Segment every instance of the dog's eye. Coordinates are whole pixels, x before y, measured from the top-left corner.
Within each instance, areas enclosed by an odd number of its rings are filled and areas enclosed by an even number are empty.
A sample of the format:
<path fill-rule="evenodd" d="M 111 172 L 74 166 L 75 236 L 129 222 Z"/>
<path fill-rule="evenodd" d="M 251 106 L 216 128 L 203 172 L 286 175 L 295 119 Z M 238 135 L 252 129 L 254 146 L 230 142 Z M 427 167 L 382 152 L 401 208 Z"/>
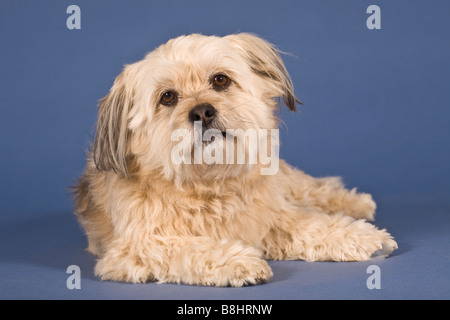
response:
<path fill-rule="evenodd" d="M 162 94 L 160 101 L 161 104 L 167 106 L 173 106 L 177 103 L 178 97 L 176 92 L 172 91 L 167 91 Z"/>
<path fill-rule="evenodd" d="M 218 74 L 214 76 L 212 80 L 212 84 L 215 90 L 223 90 L 227 88 L 230 84 L 231 82 L 230 78 L 223 74 Z"/>

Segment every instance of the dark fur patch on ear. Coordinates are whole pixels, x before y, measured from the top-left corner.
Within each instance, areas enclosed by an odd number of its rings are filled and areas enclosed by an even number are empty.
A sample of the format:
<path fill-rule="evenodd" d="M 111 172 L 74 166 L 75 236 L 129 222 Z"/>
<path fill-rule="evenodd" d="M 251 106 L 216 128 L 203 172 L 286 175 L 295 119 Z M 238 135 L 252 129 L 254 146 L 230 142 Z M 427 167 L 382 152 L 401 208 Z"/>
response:
<path fill-rule="evenodd" d="M 274 81 L 275 85 L 283 92 L 280 96 L 282 96 L 285 104 L 292 111 L 297 111 L 297 103 L 302 104 L 295 96 L 294 87 L 291 79 L 281 58 L 280 53 L 273 45 L 257 36 L 247 33 L 240 33 L 240 34 L 229 36 L 234 42 L 238 44 L 240 48 L 244 50 L 244 56 L 247 60 L 253 72 L 262 77 L 264 77 Z"/>
<path fill-rule="evenodd" d="M 283 98 L 284 101 L 289 110 L 296 112 L 298 111 L 297 106 L 297 104 L 302 105 L 302 102 L 296 98 L 296 96 L 290 94 L 288 95 L 284 95 Z"/>
<path fill-rule="evenodd" d="M 295 96 L 295 94 L 292 81 L 288 73 L 278 50 L 270 43 L 254 35 L 246 33 L 239 34 L 230 36 L 230 38 L 238 44 L 244 51 L 244 56 L 247 60 L 253 72 L 260 76 L 265 77 L 273 81 L 276 85 L 283 92 L 282 97 L 287 107 L 292 111 L 297 111 L 297 103 L 302 104 Z"/>
<path fill-rule="evenodd" d="M 112 170 L 117 173 L 121 173 L 128 178 L 127 157 L 127 150 L 129 137 L 130 133 L 128 129 L 128 112 L 131 107 L 131 99 L 130 94 L 127 90 L 127 85 L 125 81 L 125 77 L 122 72 L 117 78 L 108 95 L 100 101 L 99 106 L 98 120 L 96 126 L 96 133 L 93 148 L 93 159 L 98 170 L 105 171 Z"/>

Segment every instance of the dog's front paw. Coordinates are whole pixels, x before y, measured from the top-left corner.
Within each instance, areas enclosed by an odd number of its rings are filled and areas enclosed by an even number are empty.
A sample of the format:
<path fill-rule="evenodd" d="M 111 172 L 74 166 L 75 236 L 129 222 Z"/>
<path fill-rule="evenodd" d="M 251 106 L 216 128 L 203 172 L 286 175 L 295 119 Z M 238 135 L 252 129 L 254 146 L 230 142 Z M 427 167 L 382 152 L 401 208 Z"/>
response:
<path fill-rule="evenodd" d="M 238 287 L 249 285 L 254 285 L 266 282 L 271 278 L 273 274 L 269 266 L 266 261 L 260 258 L 255 258 L 251 259 L 247 259 L 237 260 L 226 266 L 225 265 L 222 271 L 223 275 L 221 285 L 228 285 Z"/>
<path fill-rule="evenodd" d="M 239 287 L 249 285 L 256 285 L 267 281 L 273 276 L 271 269 L 265 260 L 261 258 L 261 253 L 257 249 L 249 247 L 245 247 L 238 243 L 234 244 L 229 243 L 222 246 L 221 251 L 216 251 L 207 252 L 194 261 L 192 261 L 193 265 L 183 272 L 195 271 L 196 277 L 186 283 L 192 284 L 196 284 L 212 286 L 228 286 Z M 181 282 L 187 282 L 182 280 Z"/>
<path fill-rule="evenodd" d="M 134 257 L 130 255 L 114 256 L 110 254 L 97 261 L 94 271 L 95 275 L 99 277 L 103 280 L 109 280 L 122 282 L 143 283 L 156 280 L 155 279 L 148 265 L 143 264 L 139 257 Z"/>

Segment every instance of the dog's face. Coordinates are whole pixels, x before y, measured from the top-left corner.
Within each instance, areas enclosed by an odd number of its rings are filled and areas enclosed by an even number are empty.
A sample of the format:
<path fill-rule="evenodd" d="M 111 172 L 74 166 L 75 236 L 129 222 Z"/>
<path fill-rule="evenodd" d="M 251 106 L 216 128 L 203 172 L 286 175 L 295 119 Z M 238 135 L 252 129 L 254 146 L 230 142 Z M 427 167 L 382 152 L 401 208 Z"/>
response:
<path fill-rule="evenodd" d="M 216 156 L 221 149 L 224 153 L 228 144 L 235 150 L 234 157 L 239 149 L 238 144 L 245 140 L 235 138 L 230 132 L 240 129 L 245 132 L 278 128 L 278 120 L 274 113 L 278 105 L 277 97 L 282 97 L 289 109 L 296 110 L 296 100 L 290 78 L 276 49 L 264 40 L 249 34 L 241 34 L 219 37 L 194 34 L 173 39 L 151 52 L 142 60 L 126 67 L 116 80 L 109 94 L 101 101 L 93 153 L 97 168 L 101 170 L 113 170 L 128 176 L 130 172 L 130 161 L 141 170 L 159 170 L 168 178 L 182 181 L 200 178 L 224 178 L 239 174 L 251 167 L 247 160 L 243 165 L 232 161 L 217 162 L 199 161 L 194 158 L 209 148 L 214 150 L 211 154 Z M 182 163 L 173 159 L 177 152 L 181 152 Z M 248 160 L 251 147 L 248 143 L 244 149 Z M 204 133 L 212 133 L 205 139 Z M 201 138 L 199 142 L 196 131 Z"/>

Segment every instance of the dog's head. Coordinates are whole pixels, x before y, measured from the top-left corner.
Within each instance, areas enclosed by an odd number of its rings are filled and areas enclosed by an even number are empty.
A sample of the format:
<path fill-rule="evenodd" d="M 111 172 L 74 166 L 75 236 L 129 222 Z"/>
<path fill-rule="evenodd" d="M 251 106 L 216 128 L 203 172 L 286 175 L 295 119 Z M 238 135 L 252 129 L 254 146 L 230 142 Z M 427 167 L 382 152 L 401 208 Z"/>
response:
<path fill-rule="evenodd" d="M 101 100 L 93 150 L 93 157 L 98 170 L 111 170 L 129 177 L 131 163 L 140 170 L 160 170 L 168 179 L 222 178 L 239 174 L 253 166 L 249 161 L 252 148 L 249 135 L 239 140 L 236 132 L 263 132 L 259 129 L 277 129 L 279 120 L 275 114 L 279 102 L 277 98 L 282 98 L 289 109 L 295 111 L 297 102 L 292 83 L 281 58 L 274 46 L 254 35 L 243 33 L 224 37 L 206 36 L 195 34 L 173 39 L 148 54 L 143 60 L 127 66 L 115 81 L 108 95 Z M 208 154 L 216 160 L 222 151 L 229 153 L 223 159 L 229 158 L 221 163 L 197 158 Z M 239 145 L 246 142 L 244 163 L 238 161 Z"/>

